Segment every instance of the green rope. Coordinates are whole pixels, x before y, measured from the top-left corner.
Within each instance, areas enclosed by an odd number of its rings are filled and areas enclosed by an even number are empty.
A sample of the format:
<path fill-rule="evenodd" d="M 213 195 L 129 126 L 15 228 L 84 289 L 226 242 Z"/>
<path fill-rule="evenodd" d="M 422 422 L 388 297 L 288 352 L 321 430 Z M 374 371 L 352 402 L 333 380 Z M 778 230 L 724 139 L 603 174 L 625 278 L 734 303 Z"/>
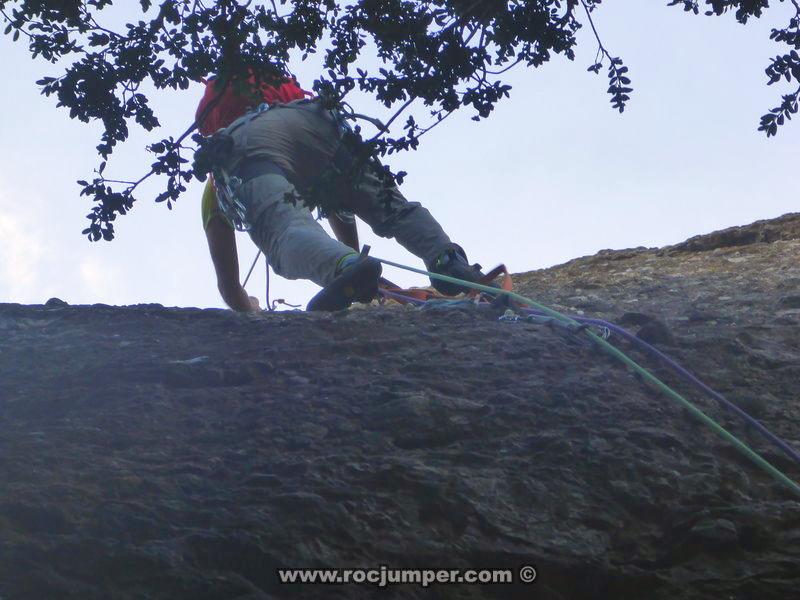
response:
<path fill-rule="evenodd" d="M 784 486 L 800 496 L 800 486 L 794 481 L 702 411 L 696 406 L 610 343 L 586 328 L 585 333 L 606 352 L 638 373 L 668 396 L 682 405 L 693 415 L 712 429 L 717 434 L 732 444 L 746 457 Z M 519 302 L 533 307 L 556 319 L 579 328 L 579 323 L 565 315 L 517 293 L 459 279 L 407 266 L 387 260 L 376 259 L 387 265 L 424 275 L 432 278 L 494 294 L 504 294 Z"/>

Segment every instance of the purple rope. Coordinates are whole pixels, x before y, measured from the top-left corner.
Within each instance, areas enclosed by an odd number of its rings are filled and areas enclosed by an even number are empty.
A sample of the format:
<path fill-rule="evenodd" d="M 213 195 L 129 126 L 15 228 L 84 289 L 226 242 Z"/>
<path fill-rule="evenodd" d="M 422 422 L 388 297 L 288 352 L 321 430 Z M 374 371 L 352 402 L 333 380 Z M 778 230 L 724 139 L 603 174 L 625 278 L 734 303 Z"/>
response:
<path fill-rule="evenodd" d="M 613 323 L 603 320 L 569 315 L 572 319 L 583 324 L 604 327 L 615 333 L 659 359 L 679 375 L 696 386 L 723 406 L 736 414 L 766 437 L 771 443 L 780 449 L 788 456 L 800 464 L 800 454 L 783 440 L 774 434 L 759 421 L 742 409 L 711 388 L 671 358 L 647 342 L 639 338 L 625 329 Z M 425 305 L 426 301 L 410 297 L 386 290 L 381 290 L 381 294 L 388 297 L 418 305 Z M 531 309 L 524 309 L 527 313 L 538 316 L 545 316 L 541 312 Z"/>
<path fill-rule="evenodd" d="M 738 415 L 748 424 L 754 427 L 776 446 L 782 450 L 785 454 L 800 464 L 800 454 L 783 440 L 771 432 L 759 421 L 742 409 L 711 388 L 671 358 L 647 342 L 641 339 L 619 326 L 604 320 L 572 316 L 577 321 L 584 324 L 605 327 L 659 359 L 678 374 L 698 387 L 724 407 Z"/>

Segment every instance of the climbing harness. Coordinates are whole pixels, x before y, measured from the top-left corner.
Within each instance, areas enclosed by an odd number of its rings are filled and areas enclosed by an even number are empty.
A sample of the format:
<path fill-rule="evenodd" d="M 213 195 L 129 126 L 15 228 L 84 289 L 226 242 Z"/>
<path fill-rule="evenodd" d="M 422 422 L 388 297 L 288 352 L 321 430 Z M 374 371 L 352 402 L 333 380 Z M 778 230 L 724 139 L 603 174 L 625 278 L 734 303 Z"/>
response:
<path fill-rule="evenodd" d="M 250 230 L 250 226 L 247 222 L 246 217 L 246 208 L 237 197 L 237 192 L 241 185 L 241 179 L 234 177 L 230 177 L 222 167 L 215 167 L 213 171 L 214 179 L 214 185 L 220 210 L 224 216 L 236 230 L 245 232 Z"/>
<path fill-rule="evenodd" d="M 206 160 L 210 163 L 219 207 L 222 213 L 236 230 L 246 232 L 251 228 L 246 218 L 246 207 L 239 199 L 237 195 L 244 182 L 241 176 L 230 176 L 226 169 L 221 166 L 223 153 L 232 151 L 233 141 L 230 134 L 236 129 L 253 120 L 270 109 L 270 104 L 262 103 L 258 107 L 242 116 L 225 129 L 215 133 L 206 144 L 208 148 L 209 156 Z"/>
<path fill-rule="evenodd" d="M 236 166 L 234 174 L 229 173 L 222 165 L 233 149 L 232 132 L 257 118 L 271 109 L 271 105 L 263 103 L 232 122 L 229 126 L 214 133 L 195 154 L 195 170 L 198 176 L 203 176 L 208 172 L 212 173 L 220 211 L 236 230 L 245 232 L 251 229 L 246 217 L 246 207 L 237 196 L 241 187 L 251 179 L 265 174 L 276 173 L 288 179 L 286 172 L 271 160 L 263 157 L 246 158 Z M 358 135 L 348 121 L 358 119 L 365 119 L 383 128 L 380 121 L 340 108 L 327 109 L 336 125 L 339 137 L 339 143 L 328 165 L 316 180 L 299 192 L 317 209 L 317 220 L 334 214 L 345 223 L 354 223 L 354 213 L 340 207 L 325 209 L 318 200 L 319 189 L 324 189 L 329 196 L 338 197 L 335 187 L 341 183 L 341 178 L 347 175 L 355 176 L 354 165 L 357 161 L 351 145 Z M 376 161 L 376 157 L 370 156 L 365 162 Z M 294 106 L 280 104 L 280 108 L 291 108 Z"/>

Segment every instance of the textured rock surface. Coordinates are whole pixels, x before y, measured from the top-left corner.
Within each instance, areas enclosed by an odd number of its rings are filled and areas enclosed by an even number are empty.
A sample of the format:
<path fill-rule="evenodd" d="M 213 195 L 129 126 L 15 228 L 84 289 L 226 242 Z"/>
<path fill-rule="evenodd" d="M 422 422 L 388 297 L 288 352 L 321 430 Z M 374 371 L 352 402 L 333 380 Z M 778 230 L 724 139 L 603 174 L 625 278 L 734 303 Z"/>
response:
<path fill-rule="evenodd" d="M 678 407 L 596 351 L 588 341 L 542 325 L 500 322 L 489 311 L 376 308 L 331 315 L 283 314 L 244 317 L 226 311 L 138 307 L 72 307 L 53 301 L 44 306 L 0 305 L 0 598 L 165 598 L 372 597 L 377 590 L 364 586 L 280 587 L 274 574 L 277 566 L 357 566 L 538 567 L 539 581 L 531 586 L 390 587 L 383 596 L 402 598 L 792 598 L 800 587 L 800 502 Z M 607 251 L 560 266 L 515 277 L 518 290 L 561 309 L 616 320 L 669 353 L 800 449 L 800 216 L 791 216 L 704 236 L 662 250 Z M 664 373 L 664 377 L 796 480 L 800 470 L 711 402 Z"/>

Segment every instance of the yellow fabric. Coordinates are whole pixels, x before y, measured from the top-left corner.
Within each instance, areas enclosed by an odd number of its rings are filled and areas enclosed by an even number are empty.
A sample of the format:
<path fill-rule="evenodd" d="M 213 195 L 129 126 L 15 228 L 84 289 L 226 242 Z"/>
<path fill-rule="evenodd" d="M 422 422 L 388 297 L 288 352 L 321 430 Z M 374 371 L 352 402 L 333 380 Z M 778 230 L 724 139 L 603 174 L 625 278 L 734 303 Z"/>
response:
<path fill-rule="evenodd" d="M 208 228 L 208 224 L 213 216 L 218 215 L 225 223 L 233 228 L 229 221 L 220 210 L 212 178 L 210 176 L 203 191 L 201 206 L 202 220 L 204 230 Z"/>

